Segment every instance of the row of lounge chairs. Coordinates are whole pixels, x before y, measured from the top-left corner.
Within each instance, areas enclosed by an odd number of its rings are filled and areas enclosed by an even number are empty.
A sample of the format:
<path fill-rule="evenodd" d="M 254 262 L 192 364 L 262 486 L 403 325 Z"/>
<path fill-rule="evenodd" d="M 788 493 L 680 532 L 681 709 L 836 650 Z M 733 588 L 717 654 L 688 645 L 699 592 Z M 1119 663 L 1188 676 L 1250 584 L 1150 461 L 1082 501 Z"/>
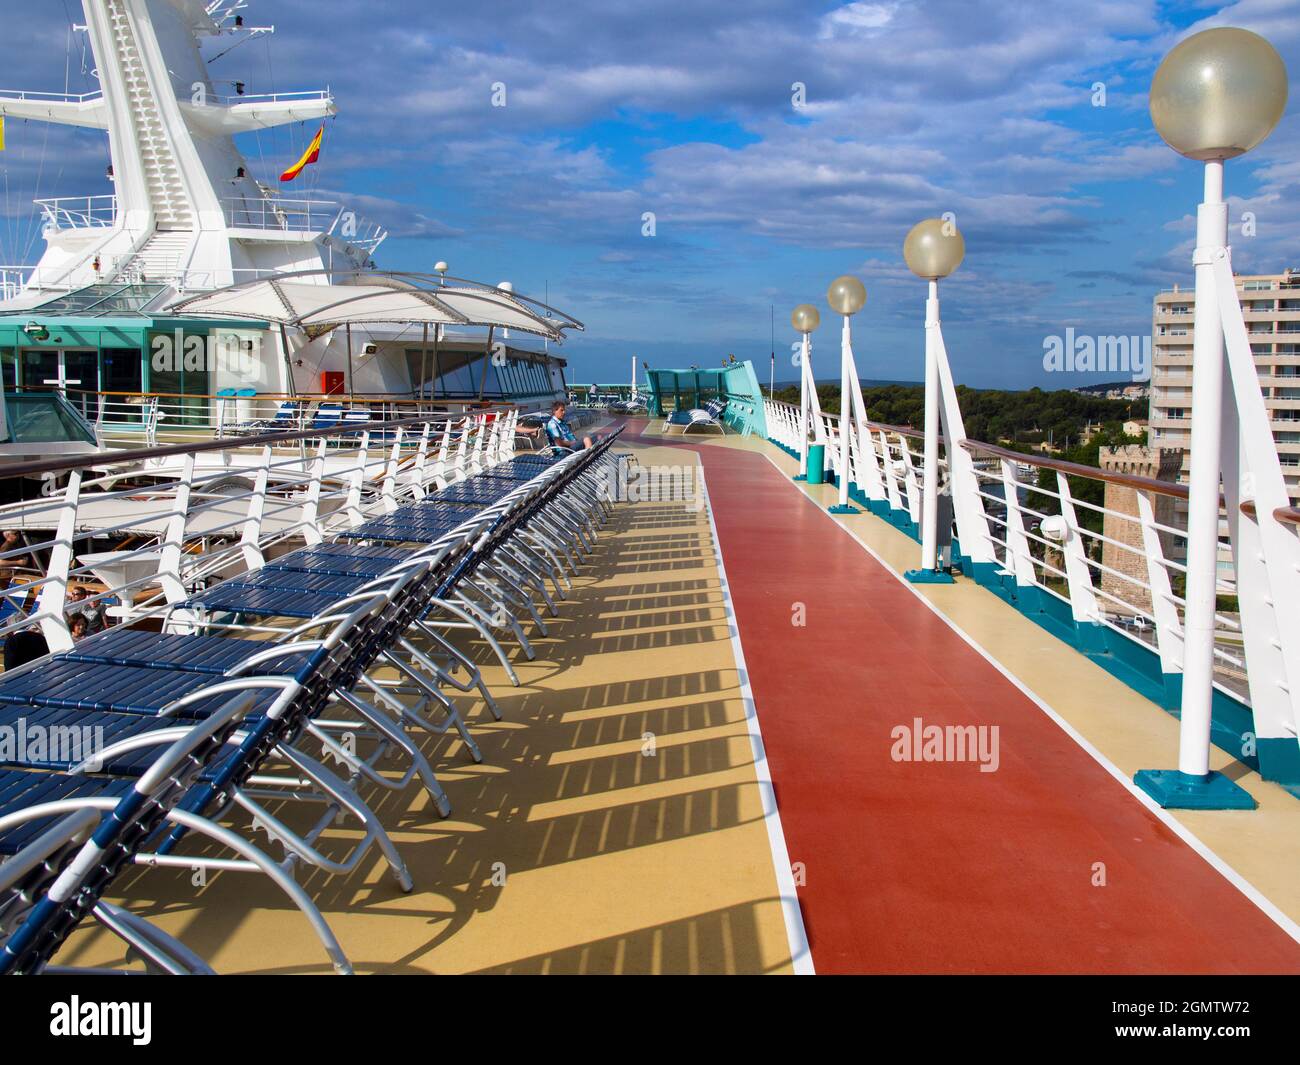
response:
<path fill-rule="evenodd" d="M 50 962 L 73 929 L 88 915 L 123 939 L 153 972 L 209 973 L 208 963 L 162 930 L 104 897 L 126 870 L 141 866 L 260 872 L 277 884 L 309 922 L 336 971 L 351 972 L 349 959 L 295 873 L 298 868 L 345 876 L 377 850 L 403 891 L 413 889 L 410 872 L 365 795 L 421 786 L 444 817 L 451 806 L 414 734 L 455 734 L 474 762 L 483 758 L 458 709 L 457 698 L 473 693 L 494 718 L 501 714 L 474 661 L 454 640 L 465 631 L 485 641 L 517 684 L 503 639 L 533 657 L 520 618 L 545 634 L 544 609 L 552 612 L 609 513 L 613 434 L 591 449 L 566 456 L 522 454 L 353 527 L 336 539 L 289 552 L 172 605 L 160 633 L 121 626 L 78 643 L 73 649 L 0 676 L 0 727 L 75 738 L 95 729 L 103 741 L 88 752 L 52 743 L 5 751 L 0 766 L 0 974 L 60 971 Z M 347 854 L 321 844 L 323 831 L 341 817 L 352 825 Z M 305 829 L 284 810 L 315 809 Z M 263 830 L 281 853 L 276 858 L 254 839 Z M 379 772 L 379 759 L 394 756 L 401 770 Z M 185 845 L 192 836 L 208 841 L 200 850 Z"/>
<path fill-rule="evenodd" d="M 294 399 L 280 401 L 271 417 L 242 420 L 228 417 L 227 403 L 234 398 L 246 398 L 231 389 L 229 396 L 219 396 L 218 432 L 223 436 L 248 436 L 276 432 L 287 432 L 299 430 L 325 430 L 352 425 L 363 425 L 377 420 L 378 416 L 366 407 L 352 406 L 345 408 L 342 402 L 323 401 L 315 403 Z"/>
<path fill-rule="evenodd" d="M 241 419 L 234 415 L 239 400 L 249 400 L 256 396 L 255 391 L 228 389 L 218 395 L 218 436 L 236 437 L 303 430 L 324 430 L 364 426 L 382 419 L 384 412 L 373 410 L 365 406 L 327 400 L 315 401 L 288 399 L 279 401 L 273 414 L 268 418 Z M 453 439 L 459 435 L 459 431 L 453 431 Z"/>
<path fill-rule="evenodd" d="M 675 410 L 664 421 L 661 430 L 664 434 L 676 433 L 686 434 L 692 432 L 715 431 L 719 434 L 725 433 L 722 417 L 726 409 L 728 400 L 722 398 L 716 398 L 708 403 L 704 408 Z"/>

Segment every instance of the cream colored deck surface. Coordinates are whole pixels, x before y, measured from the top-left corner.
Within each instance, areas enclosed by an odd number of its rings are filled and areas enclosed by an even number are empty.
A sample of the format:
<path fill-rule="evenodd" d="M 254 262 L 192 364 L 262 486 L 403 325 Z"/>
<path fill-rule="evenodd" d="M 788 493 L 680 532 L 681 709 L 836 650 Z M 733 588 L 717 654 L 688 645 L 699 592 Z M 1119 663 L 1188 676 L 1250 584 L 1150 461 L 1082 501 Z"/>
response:
<path fill-rule="evenodd" d="M 475 767 L 452 740 L 431 740 L 424 745 L 455 807 L 450 819 L 440 821 L 416 787 L 374 803 L 416 878 L 416 891 L 404 896 L 376 857 L 350 878 L 302 877 L 359 972 L 412 973 L 521 972 L 712 973 L 789 971 L 790 957 L 706 515 L 678 503 L 621 504 L 546 637 L 535 639 L 536 661 L 517 665 L 523 686 L 513 689 L 495 664 L 484 672 L 506 716 L 494 724 L 479 703 L 464 702 L 485 762 Z M 215 874 L 202 890 L 191 886 L 189 872 L 149 868 L 129 875 L 115 898 L 185 942 L 222 972 L 329 972 L 328 962 L 304 919 L 263 877 L 242 873 Z M 121 961 L 120 943 L 86 921 L 56 960 L 80 964 Z"/>
<path fill-rule="evenodd" d="M 1175 768 L 1178 749 L 1178 722 L 1174 717 L 974 583 L 959 577 L 954 585 L 910 585 L 1005 672 L 1068 723 L 1129 779 L 1141 768 Z M 1179 822 L 1289 918 L 1300 923 L 1300 800 L 1213 746 L 1210 766 L 1230 776 L 1255 797 L 1260 807 L 1254 811 L 1169 811 Z M 919 545 L 886 522 L 866 512 L 849 516 L 827 515 L 841 525 L 898 575 L 919 565 Z M 798 462 L 773 445 L 756 437 L 691 435 L 689 443 L 761 451 L 788 475 L 798 472 Z M 824 509 L 838 500 L 835 487 L 791 482 Z M 652 419 L 648 433 L 654 434 L 659 423 Z"/>

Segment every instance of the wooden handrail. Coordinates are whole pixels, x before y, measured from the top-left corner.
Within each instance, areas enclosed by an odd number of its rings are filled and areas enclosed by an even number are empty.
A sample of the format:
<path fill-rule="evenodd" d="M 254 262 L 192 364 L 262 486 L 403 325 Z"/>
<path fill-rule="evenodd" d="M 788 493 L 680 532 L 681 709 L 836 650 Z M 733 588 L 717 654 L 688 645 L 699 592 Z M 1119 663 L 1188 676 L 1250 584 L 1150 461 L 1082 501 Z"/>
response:
<path fill-rule="evenodd" d="M 1187 499 L 1190 491 L 1186 485 L 1112 471 L 1077 463 L 1016 451 L 980 441 L 966 439 L 960 442 L 964 449 L 1041 468 L 1047 468 L 1073 476 L 1083 477 L 1176 498 Z M 923 431 L 880 423 L 866 422 L 869 427 L 919 439 L 925 438 Z M 778 404 L 794 407 L 781 401 L 771 401 Z M 838 413 L 826 416 L 839 419 Z M 945 443 L 942 435 L 939 443 Z"/>
<path fill-rule="evenodd" d="M 4 464 L 0 469 L 0 477 L 28 476 L 46 473 L 61 472 L 138 462 L 154 459 L 224 450 L 281 444 L 333 436 L 356 435 L 363 431 L 380 431 L 425 424 L 430 418 L 422 416 L 378 422 L 374 421 L 326 428 L 267 433 L 237 438 L 221 438 L 205 443 L 184 443 L 143 449 L 102 452 L 59 459 Z"/>
<path fill-rule="evenodd" d="M 1273 515 L 1276 520 L 1286 523 L 1300 525 L 1300 508 L 1294 507 L 1280 507 L 1273 510 Z M 1240 509 L 1243 514 L 1253 518 L 1257 517 L 1257 509 L 1253 501 L 1247 500 L 1240 505 Z"/>
<path fill-rule="evenodd" d="M 881 430 L 916 439 L 924 439 L 924 432 L 913 428 L 893 425 L 886 423 L 879 423 L 868 420 L 864 423 L 868 428 Z M 842 414 L 823 411 L 824 416 L 839 421 Z M 772 400 L 776 405 L 788 407 L 793 410 L 798 410 L 797 406 L 793 404 L 786 404 L 782 401 Z M 939 442 L 943 442 L 942 435 Z"/>
<path fill-rule="evenodd" d="M 1181 499 L 1188 499 L 1189 491 L 1186 485 L 1106 470 L 1082 464 L 1028 454 L 977 441 L 962 440 L 961 446 L 972 453 L 978 452 L 1001 458 L 1063 473 L 1069 476 L 1078 476 Z"/>
<path fill-rule="evenodd" d="M 152 398 L 217 400 L 333 402 L 379 402 L 393 404 L 418 404 L 443 405 L 472 403 L 479 409 L 501 406 L 510 407 L 515 405 L 504 400 L 473 400 L 449 398 L 418 399 L 395 393 L 358 393 L 351 395 L 340 393 L 299 393 L 295 395 L 271 393 L 259 393 L 249 396 L 221 396 L 209 394 L 95 390 L 70 387 L 59 389 L 55 386 L 24 386 L 19 387 L 42 392 L 61 391 L 82 395 L 148 399 Z"/>

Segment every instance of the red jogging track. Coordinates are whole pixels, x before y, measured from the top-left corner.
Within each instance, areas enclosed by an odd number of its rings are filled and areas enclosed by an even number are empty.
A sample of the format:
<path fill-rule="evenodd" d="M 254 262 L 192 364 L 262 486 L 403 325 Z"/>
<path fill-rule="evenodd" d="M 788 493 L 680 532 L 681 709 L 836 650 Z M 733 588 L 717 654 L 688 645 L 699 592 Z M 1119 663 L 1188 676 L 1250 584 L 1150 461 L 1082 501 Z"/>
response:
<path fill-rule="evenodd" d="M 1300 973 L 1300 946 L 1157 818 L 1010 682 L 801 492 L 762 454 L 679 443 L 697 452 L 702 462 L 791 861 L 807 870 L 799 898 L 817 972 L 1198 973 Z M 999 769 L 983 774 L 976 763 L 902 762 L 891 759 L 892 730 L 919 717 L 927 725 L 999 725 Z M 791 625 L 796 602 L 804 604 L 806 626 Z M 1104 863 L 1105 886 L 1093 886 L 1096 863 Z M 644 444 L 670 443 L 647 435 Z"/>

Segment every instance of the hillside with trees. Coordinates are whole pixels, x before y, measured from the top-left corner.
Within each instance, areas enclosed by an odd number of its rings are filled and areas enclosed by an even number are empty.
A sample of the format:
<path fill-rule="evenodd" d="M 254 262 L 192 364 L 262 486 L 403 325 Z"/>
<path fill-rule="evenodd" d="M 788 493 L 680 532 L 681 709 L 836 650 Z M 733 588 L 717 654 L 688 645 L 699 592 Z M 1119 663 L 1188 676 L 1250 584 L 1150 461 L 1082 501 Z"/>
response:
<path fill-rule="evenodd" d="M 1080 445 L 1086 426 L 1104 426 L 1108 436 L 1117 437 L 1123 422 L 1135 418 L 1144 419 L 1147 414 L 1147 400 L 1114 400 L 1067 390 L 1046 391 L 1037 387 L 1021 391 L 973 389 L 958 385 L 957 390 L 967 437 L 1006 446 L 1027 444 L 1026 451 L 1051 442 L 1054 450 Z M 863 388 L 868 419 L 888 424 L 918 428 L 923 425 L 924 393 L 922 386 L 892 385 Z M 823 409 L 833 414 L 840 411 L 840 390 L 838 385 L 819 385 L 818 394 Z M 776 399 L 798 405 L 800 396 L 797 385 L 777 390 Z M 1095 445 L 1090 464 L 1096 465 Z"/>

